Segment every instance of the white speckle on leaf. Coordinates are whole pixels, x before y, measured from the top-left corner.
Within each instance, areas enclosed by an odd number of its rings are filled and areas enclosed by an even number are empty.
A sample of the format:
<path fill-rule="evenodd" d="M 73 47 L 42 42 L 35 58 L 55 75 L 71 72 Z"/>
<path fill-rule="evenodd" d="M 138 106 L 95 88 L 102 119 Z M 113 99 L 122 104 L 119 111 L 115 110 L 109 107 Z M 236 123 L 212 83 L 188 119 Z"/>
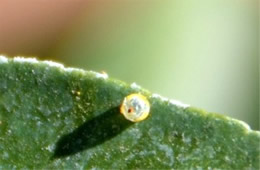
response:
<path fill-rule="evenodd" d="M 162 100 L 163 101 L 167 101 L 171 104 L 184 108 L 186 108 L 190 106 L 187 104 L 185 104 L 179 101 L 171 99 L 165 98 L 167 97 L 162 97 L 162 96 L 158 94 L 154 94 L 153 93 L 152 98 L 157 98 Z"/>
<path fill-rule="evenodd" d="M 83 168 L 80 164 L 76 162 L 75 165 L 77 170 L 78 169 L 83 169 Z"/>
<path fill-rule="evenodd" d="M 36 123 L 38 127 L 42 125 L 43 123 L 41 121 L 37 121 L 37 123 Z"/>
<path fill-rule="evenodd" d="M 4 152 L 3 154 L 3 158 L 6 159 L 10 158 L 9 157 L 9 156 L 8 152 Z"/>
<path fill-rule="evenodd" d="M 230 156 L 225 156 L 224 158 L 226 162 L 230 162 L 231 161 L 229 157 Z"/>
<path fill-rule="evenodd" d="M 71 72 L 76 71 L 86 73 L 84 72 L 87 72 L 82 69 L 74 68 L 68 67 L 70 68 L 65 68 L 64 65 L 56 62 L 50 61 L 43 61 L 41 62 L 47 64 L 51 67 L 57 67 L 64 70 L 64 71 Z M 21 62 L 35 63 L 39 63 L 39 61 L 35 58 L 26 58 L 18 56 L 13 59 L 14 62 L 19 62 L 23 63 Z M 107 73 L 105 72 L 100 73 L 92 71 L 87 71 L 95 75 L 97 79 L 98 78 L 107 79 L 109 77 Z M 7 58 L 4 56 L 0 56 L 0 63 L 4 63 L 8 62 L 8 58 Z"/>
<path fill-rule="evenodd" d="M 68 68 L 64 68 L 65 71 L 70 72 L 76 71 L 81 72 L 86 72 L 82 69 L 69 67 Z"/>
<path fill-rule="evenodd" d="M 186 157 L 181 153 L 179 154 L 178 155 L 176 158 L 178 162 L 182 163 L 186 161 Z"/>
<path fill-rule="evenodd" d="M 52 152 L 54 150 L 54 146 L 52 145 L 48 145 L 45 149 L 49 151 L 50 152 Z"/>
<path fill-rule="evenodd" d="M 169 99 L 158 94 L 152 94 L 152 98 L 157 98 L 162 100 L 163 101 L 168 101 Z"/>
<path fill-rule="evenodd" d="M 198 170 L 203 170 L 203 168 L 197 165 L 196 168 Z"/>
<path fill-rule="evenodd" d="M 206 146 L 203 148 L 203 152 L 206 153 L 208 158 L 213 159 L 214 158 L 216 154 L 215 149 L 211 146 Z"/>
<path fill-rule="evenodd" d="M 108 74 L 104 72 L 103 73 L 99 73 L 94 71 L 87 71 L 95 75 L 96 78 L 100 78 L 107 79 L 108 78 Z"/>
<path fill-rule="evenodd" d="M 131 153 L 123 159 L 126 161 L 128 161 L 133 159 L 135 155 Z"/>
<path fill-rule="evenodd" d="M 137 84 L 135 82 L 131 84 L 130 87 L 134 89 L 140 89 L 141 87 Z"/>
<path fill-rule="evenodd" d="M 4 56 L 0 56 L 0 64 L 3 63 L 7 63 L 8 61 L 8 59 Z"/>
<path fill-rule="evenodd" d="M 108 74 L 104 72 L 102 73 L 100 73 L 92 71 L 92 72 L 96 74 L 94 75 L 98 78 L 108 79 L 106 78 L 108 78 Z"/>
<path fill-rule="evenodd" d="M 175 105 L 185 108 L 189 107 L 190 105 L 182 103 L 182 102 L 175 100 L 171 99 L 169 102 L 174 105 Z"/>
<path fill-rule="evenodd" d="M 129 149 L 123 146 L 119 146 L 120 152 L 123 153 L 127 152 L 128 150 Z"/>
<path fill-rule="evenodd" d="M 126 142 L 122 142 L 122 145 L 120 145 L 125 147 L 124 151 L 125 149 L 129 150 L 127 149 L 134 147 L 136 145 L 138 145 L 138 143 L 143 134 L 142 131 L 141 131 L 137 128 L 132 128 L 128 130 L 125 134 L 121 136 L 121 140 Z"/>
<path fill-rule="evenodd" d="M 210 166 L 206 169 L 211 170 L 212 168 Z"/>
<path fill-rule="evenodd" d="M 148 131 L 147 133 L 152 140 L 153 141 L 158 141 L 156 140 L 162 141 L 164 137 L 164 132 L 162 128 L 158 127 L 151 127 Z"/>
<path fill-rule="evenodd" d="M 129 131 L 136 140 L 139 140 L 141 138 L 142 134 L 142 133 L 139 129 L 135 128 L 134 128 Z"/>
<path fill-rule="evenodd" d="M 34 63 L 38 63 L 39 61 L 35 58 L 26 58 L 18 56 L 14 58 L 13 61 L 15 62 L 19 62 L 24 63 L 22 62 Z"/>
<path fill-rule="evenodd" d="M 165 154 L 164 158 L 162 159 L 159 157 L 157 157 L 158 161 L 162 162 L 164 164 L 169 166 L 173 166 L 174 162 L 174 153 L 171 147 L 165 144 L 158 143 L 154 143 L 158 148 L 161 152 Z"/>
<path fill-rule="evenodd" d="M 185 144 L 190 144 L 191 142 L 191 138 L 189 136 L 185 136 L 185 135 L 186 134 L 182 133 L 182 139 Z"/>
<path fill-rule="evenodd" d="M 52 67 L 57 67 L 63 69 L 64 69 L 64 65 L 62 65 L 62 64 L 51 61 L 43 61 L 43 63 L 47 64 Z"/>

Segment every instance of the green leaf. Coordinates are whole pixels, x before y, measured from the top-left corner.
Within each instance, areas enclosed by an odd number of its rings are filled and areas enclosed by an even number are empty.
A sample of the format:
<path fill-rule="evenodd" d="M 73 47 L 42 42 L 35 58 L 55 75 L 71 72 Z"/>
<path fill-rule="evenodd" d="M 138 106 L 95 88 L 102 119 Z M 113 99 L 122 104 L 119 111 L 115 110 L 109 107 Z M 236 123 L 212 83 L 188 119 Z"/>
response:
<path fill-rule="evenodd" d="M 104 168 L 116 169 L 168 169 L 172 168 L 181 169 L 210 169 L 214 168 L 227 169 L 259 169 L 259 150 L 260 133 L 252 130 L 244 123 L 218 114 L 210 113 L 161 97 L 139 87 L 134 84 L 130 85 L 120 81 L 108 78 L 103 74 L 77 69 L 65 68 L 60 64 L 49 62 L 41 62 L 34 59 L 15 58 L 11 60 L 0 56 L 0 169 L 23 168 L 47 169 L 51 168 L 74 169 Z M 147 97 L 151 105 L 150 117 L 141 122 L 133 123 L 125 119 L 119 112 L 120 105 L 125 96 L 133 93 L 141 93 Z"/>

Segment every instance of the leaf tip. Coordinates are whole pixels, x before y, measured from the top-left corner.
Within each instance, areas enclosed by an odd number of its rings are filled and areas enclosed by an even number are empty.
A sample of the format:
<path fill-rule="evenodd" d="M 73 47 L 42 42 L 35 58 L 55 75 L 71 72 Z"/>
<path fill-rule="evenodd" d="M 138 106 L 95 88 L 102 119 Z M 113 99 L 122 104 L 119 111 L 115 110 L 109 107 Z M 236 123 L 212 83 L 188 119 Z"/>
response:
<path fill-rule="evenodd" d="M 237 123 L 237 124 L 241 126 L 248 131 L 251 131 L 252 130 L 248 124 L 246 122 L 239 120 L 231 118 L 232 120 L 233 121 Z"/>

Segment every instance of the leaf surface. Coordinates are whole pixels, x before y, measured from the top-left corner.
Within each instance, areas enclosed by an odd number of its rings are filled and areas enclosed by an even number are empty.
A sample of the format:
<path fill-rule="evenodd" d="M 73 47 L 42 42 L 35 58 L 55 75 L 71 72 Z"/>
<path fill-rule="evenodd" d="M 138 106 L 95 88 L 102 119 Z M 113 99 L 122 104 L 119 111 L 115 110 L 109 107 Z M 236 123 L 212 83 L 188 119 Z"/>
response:
<path fill-rule="evenodd" d="M 21 168 L 31 168 L 44 169 L 49 168 L 76 169 L 80 168 L 87 169 L 91 168 L 128 169 L 147 169 L 151 168 L 162 169 L 218 168 L 223 169 L 259 169 L 259 150 L 260 132 L 251 130 L 245 123 L 215 113 L 211 113 L 170 100 L 151 93 L 134 84 L 130 85 L 118 80 L 107 78 L 107 75 L 79 69 L 67 68 L 57 63 L 20 58 L 8 59 L 0 56 L 0 163 L 0 169 Z M 147 97 L 151 105 L 150 116 L 145 120 L 138 123 L 133 123 L 125 119 L 119 111 L 120 105 L 124 97 L 132 93 L 141 93 Z"/>

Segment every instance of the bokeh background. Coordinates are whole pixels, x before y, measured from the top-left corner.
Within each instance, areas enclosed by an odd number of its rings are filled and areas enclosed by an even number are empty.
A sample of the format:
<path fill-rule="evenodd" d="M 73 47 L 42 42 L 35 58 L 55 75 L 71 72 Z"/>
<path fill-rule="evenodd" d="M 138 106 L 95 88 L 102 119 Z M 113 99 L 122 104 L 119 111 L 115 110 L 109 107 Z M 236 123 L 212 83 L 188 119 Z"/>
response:
<path fill-rule="evenodd" d="M 28 56 L 35 56 L 40 59 L 46 59 L 61 62 L 67 66 L 84 68 L 88 70 L 105 71 L 112 77 L 123 80 L 129 83 L 134 82 L 153 92 L 214 112 L 221 113 L 246 122 L 254 129 L 259 129 L 259 0 L 253 0 L 112 0 L 0 0 L 0 53 L 10 57 L 19 55 Z"/>

